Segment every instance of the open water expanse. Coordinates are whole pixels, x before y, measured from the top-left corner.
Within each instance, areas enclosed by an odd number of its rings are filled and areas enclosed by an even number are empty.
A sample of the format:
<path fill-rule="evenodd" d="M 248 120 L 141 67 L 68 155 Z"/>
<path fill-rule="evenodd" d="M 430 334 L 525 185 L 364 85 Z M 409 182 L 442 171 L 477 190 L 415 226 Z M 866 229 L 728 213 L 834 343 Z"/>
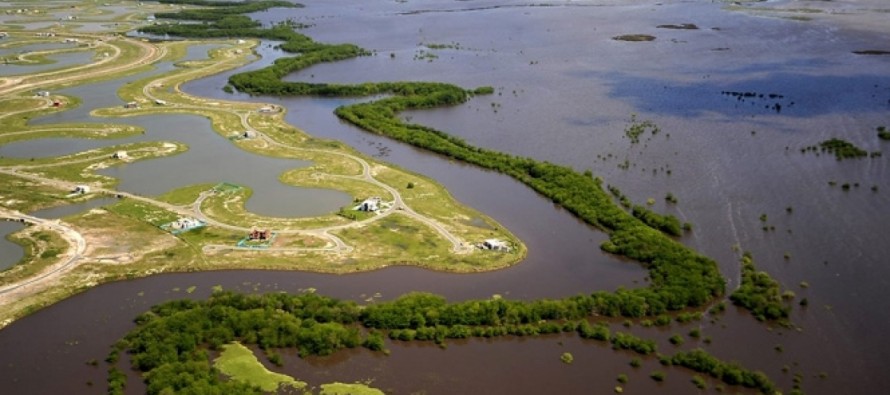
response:
<path fill-rule="evenodd" d="M 730 292 L 739 284 L 738 249 L 752 252 L 757 265 L 810 303 L 807 309 L 795 308 L 791 318 L 802 330 L 771 329 L 733 307 L 715 323 L 706 320 L 664 329 L 630 328 L 635 334 L 659 339 L 660 352 L 703 347 L 716 356 L 762 370 L 787 391 L 798 372 L 806 394 L 884 393 L 890 384 L 883 367 L 890 348 L 884 337 L 890 330 L 890 300 L 886 296 L 890 275 L 890 194 L 890 152 L 881 157 L 838 161 L 828 154 L 800 153 L 800 149 L 837 136 L 869 151 L 890 151 L 890 143 L 878 140 L 874 128 L 890 124 L 890 56 L 861 56 L 851 51 L 890 48 L 888 30 L 868 29 L 875 15 L 889 15 L 879 1 L 839 1 L 830 11 L 850 18 L 804 20 L 723 8 L 727 5 L 708 1 L 554 2 L 546 6 L 518 1 L 310 1 L 301 9 L 274 10 L 253 15 L 265 23 L 289 19 L 314 25 L 304 32 L 320 42 L 351 42 L 378 53 L 374 56 L 312 67 L 287 79 L 326 82 L 421 80 L 450 82 L 467 87 L 494 85 L 496 93 L 453 108 L 405 113 L 404 118 L 451 133 L 480 146 L 590 170 L 638 203 L 654 197 L 656 211 L 671 213 L 694 225 L 694 232 L 681 241 L 718 261 Z M 340 99 L 235 97 L 287 106 L 289 122 L 316 136 L 341 140 L 369 154 L 439 180 L 459 200 L 491 216 L 518 235 L 529 247 L 528 259 L 509 269 L 483 274 L 453 275 L 406 267 L 339 276 L 294 272 L 233 271 L 163 275 L 100 286 L 40 311 L 0 331 L 0 388 L 11 393 L 91 393 L 103 391 L 105 368 L 88 366 L 85 361 L 104 358 L 110 344 L 132 327 L 131 319 L 153 304 L 178 297 L 205 298 L 213 285 L 253 292 L 294 291 L 310 287 L 325 295 L 362 300 L 380 291 L 385 300 L 413 290 L 437 292 L 451 299 L 484 298 L 496 293 L 515 298 L 559 297 L 596 290 L 641 286 L 645 273 L 639 266 L 600 252 L 605 235 L 584 225 L 513 179 L 453 162 L 361 131 L 337 120 L 331 111 L 350 100 Z M 303 361 L 290 354 L 282 371 L 315 384 L 373 378 L 373 385 L 393 393 L 610 393 L 620 372 L 630 376 L 625 393 L 693 393 L 689 370 L 667 369 L 668 381 L 658 385 L 647 376 L 659 364 L 651 357 L 636 371 L 627 365 L 633 355 L 568 336 L 450 343 L 447 349 L 424 345 L 389 344 L 390 357 L 359 350 Z M 129 168 L 198 165 L 214 156 L 187 155 L 132 164 L 103 173 L 122 177 L 121 189 L 144 184 L 166 190 L 198 181 L 173 178 L 170 168 L 137 176 Z M 202 138 L 164 135 L 162 139 L 209 145 L 232 156 L 237 150 L 197 117 L 146 117 L 104 121 L 145 125 L 149 137 L 174 122 L 197 118 L 187 129 Z M 657 123 L 662 132 L 633 145 L 622 133 L 632 116 Z M 229 72 L 184 85 L 189 93 L 222 98 L 234 97 L 221 91 Z M 712 344 L 689 341 L 679 348 L 668 344 L 667 337 L 699 327 Z M 271 201 L 247 208 L 260 213 L 276 204 L 278 193 L 271 182 L 256 185 L 255 199 L 267 193 Z M 654 42 L 625 42 L 610 39 L 620 34 L 651 34 Z M 265 58 L 245 69 L 260 67 L 281 54 L 265 44 L 259 51 Z M 268 159 L 242 152 L 244 165 L 259 164 Z M 694 23 L 698 30 L 666 29 L 658 25 Z M 573 365 L 562 364 L 558 356 L 567 350 L 576 357 Z M 663 203 L 668 191 L 680 200 L 675 206 Z M 452 48 L 430 49 L 421 44 L 449 44 Z M 741 99 L 726 92 L 754 92 Z M 129 391 L 141 391 L 134 376 Z M 181 290 L 197 285 L 192 295 Z"/>

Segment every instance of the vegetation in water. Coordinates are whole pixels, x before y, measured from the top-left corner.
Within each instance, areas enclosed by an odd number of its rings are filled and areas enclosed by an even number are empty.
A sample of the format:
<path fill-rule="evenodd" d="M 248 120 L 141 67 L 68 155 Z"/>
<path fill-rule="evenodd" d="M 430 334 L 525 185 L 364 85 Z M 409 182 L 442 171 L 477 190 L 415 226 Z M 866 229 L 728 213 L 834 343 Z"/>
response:
<path fill-rule="evenodd" d="M 646 132 L 650 132 L 654 136 L 661 130 L 653 122 L 648 120 L 644 121 L 637 121 L 635 116 L 632 116 L 630 125 L 625 128 L 625 135 L 630 139 L 633 144 L 639 143 L 640 136 Z"/>
<path fill-rule="evenodd" d="M 776 394 L 775 384 L 762 372 L 748 370 L 734 363 L 723 362 L 700 348 L 686 352 L 678 352 L 670 357 L 664 356 L 660 358 L 661 364 L 685 367 L 701 373 L 707 374 L 730 385 L 739 385 L 756 389 L 764 394 Z"/>
<path fill-rule="evenodd" d="M 757 270 L 754 265 L 752 256 L 746 252 L 743 256 L 741 262 L 742 277 L 740 286 L 730 297 L 733 303 L 750 311 L 759 320 L 778 320 L 785 324 L 790 312 L 788 304 L 782 297 L 779 283 L 765 272 Z"/>
<path fill-rule="evenodd" d="M 622 41 L 640 42 L 647 41 L 652 41 L 656 39 L 656 37 L 651 35 L 641 34 L 628 34 L 622 35 L 612 37 L 613 40 Z"/>
<path fill-rule="evenodd" d="M 359 47 L 349 44 L 334 45 L 318 43 L 286 26 L 240 28 L 224 22 L 227 17 L 212 13 L 213 6 L 208 4 L 212 17 L 200 14 L 207 25 L 166 25 L 146 27 L 143 31 L 157 33 L 162 29 L 180 29 L 166 33 L 188 36 L 212 33 L 229 36 L 251 36 L 285 41 L 280 48 L 300 56 L 277 59 L 270 67 L 231 76 L 229 82 L 235 89 L 252 94 L 340 96 L 388 95 L 385 99 L 339 107 L 335 112 L 339 117 L 368 131 L 386 136 L 436 153 L 508 175 L 524 183 L 588 223 L 610 233 L 610 240 L 601 246 L 606 251 L 639 261 L 650 271 L 651 287 L 613 293 L 601 292 L 596 295 L 606 314 L 636 317 L 703 305 L 724 293 L 724 282 L 714 261 L 695 252 L 648 225 L 646 221 L 672 234 L 680 234 L 674 230 L 678 225 L 668 218 L 639 212 L 646 220 L 639 219 L 614 204 L 602 187 L 600 179 L 587 176 L 568 167 L 473 146 L 461 139 L 425 126 L 405 123 L 397 114 L 402 111 L 461 104 L 474 95 L 494 92 L 490 87 L 467 90 L 450 84 L 431 82 L 390 82 L 351 84 L 331 84 L 281 81 L 285 75 L 322 62 L 330 62 L 371 54 Z M 164 18 L 190 19 L 194 14 L 170 14 Z M 656 134 L 657 128 L 651 123 L 640 122 L 642 128 Z"/>
<path fill-rule="evenodd" d="M 131 366 L 144 373 L 149 394 L 172 393 L 260 393 L 264 391 L 252 380 L 222 380 L 217 367 L 210 362 L 210 350 L 222 350 L 221 360 L 236 359 L 229 353 L 235 342 L 245 345 L 256 345 L 268 354 L 282 348 L 296 348 L 300 356 L 329 355 L 341 349 L 363 346 L 375 351 L 383 350 L 383 333 L 394 339 L 405 341 L 432 340 L 440 343 L 447 339 L 507 334 L 530 336 L 549 333 L 576 332 L 583 338 L 610 342 L 615 350 L 629 350 L 646 356 L 656 352 L 655 342 L 622 332 L 611 333 L 606 323 L 591 324 L 587 319 L 594 315 L 588 304 L 593 299 L 581 296 L 559 300 L 542 300 L 523 302 L 498 299 L 446 303 L 441 296 L 417 293 L 409 294 L 390 302 L 382 302 L 366 306 L 309 293 L 294 295 L 277 293 L 253 296 L 217 290 L 207 301 L 177 300 L 154 306 L 136 319 L 137 327 L 115 344 L 106 361 L 117 363 L 120 352 L 129 351 Z M 122 393 L 126 379 L 114 365 L 108 374 L 110 393 Z M 223 369 L 229 375 L 247 374 L 268 379 L 269 375 L 236 366 L 235 371 Z M 671 360 L 673 364 L 694 368 L 698 366 L 687 362 L 691 357 L 684 359 L 674 356 Z M 724 365 L 736 370 L 748 372 L 710 357 L 707 361 Z M 754 382 L 744 376 L 739 384 Z M 756 375 L 757 384 L 767 378 Z M 246 348 L 234 346 L 241 355 Z"/>
<path fill-rule="evenodd" d="M 801 149 L 802 152 L 815 151 L 826 152 L 835 155 L 837 160 L 866 157 L 870 155 L 868 152 L 843 139 L 833 138 L 821 142 L 816 146 L 809 146 Z M 876 157 L 880 155 L 872 155 Z"/>

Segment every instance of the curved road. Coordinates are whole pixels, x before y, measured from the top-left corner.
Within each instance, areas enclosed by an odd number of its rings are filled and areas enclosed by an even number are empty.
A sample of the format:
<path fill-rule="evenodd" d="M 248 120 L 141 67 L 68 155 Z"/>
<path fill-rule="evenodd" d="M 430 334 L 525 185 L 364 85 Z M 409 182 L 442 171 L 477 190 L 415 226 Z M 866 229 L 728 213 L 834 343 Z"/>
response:
<path fill-rule="evenodd" d="M 7 286 L 0 287 L 0 295 L 6 294 L 23 288 L 36 283 L 41 282 L 58 275 L 73 268 L 83 255 L 86 249 L 86 242 L 82 235 L 73 229 L 65 225 L 58 220 L 48 220 L 35 217 L 15 211 L 0 207 L 0 218 L 5 218 L 28 223 L 39 226 L 45 227 L 58 233 L 69 243 L 69 251 L 66 253 L 67 257 L 59 262 L 49 267 L 37 275 Z"/>

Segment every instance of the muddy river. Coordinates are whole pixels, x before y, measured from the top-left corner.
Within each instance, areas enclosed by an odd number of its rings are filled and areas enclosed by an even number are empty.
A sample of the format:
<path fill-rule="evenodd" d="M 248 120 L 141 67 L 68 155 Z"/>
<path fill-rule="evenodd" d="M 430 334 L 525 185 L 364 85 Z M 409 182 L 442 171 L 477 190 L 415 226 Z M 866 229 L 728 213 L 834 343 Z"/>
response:
<path fill-rule="evenodd" d="M 322 42 L 352 42 L 378 53 L 374 56 L 316 66 L 290 76 L 291 80 L 338 82 L 428 80 L 452 82 L 467 87 L 492 85 L 497 91 L 458 107 L 401 114 L 407 119 L 455 134 L 477 145 L 593 171 L 638 203 L 653 197 L 656 211 L 669 212 L 694 225 L 694 233 L 681 240 L 718 261 L 731 290 L 738 284 L 738 249 L 753 252 L 757 265 L 810 303 L 807 309 L 795 307 L 792 320 L 801 330 L 771 329 L 733 308 L 714 323 L 707 320 L 661 330 L 632 328 L 635 333 L 659 339 L 662 353 L 702 346 L 718 357 L 762 370 L 787 391 L 798 372 L 806 394 L 879 393 L 890 384 L 882 359 L 890 350 L 884 336 L 890 329 L 888 282 L 890 178 L 889 156 L 839 161 L 829 155 L 801 154 L 800 149 L 833 137 L 845 139 L 868 151 L 887 151 L 890 143 L 879 141 L 874 127 L 890 124 L 890 57 L 854 55 L 853 50 L 885 49 L 890 33 L 873 24 L 882 2 L 837 2 L 808 13 L 763 12 L 711 2 L 559 2 L 544 6 L 515 1 L 329 2 L 312 0 L 303 9 L 275 10 L 253 15 L 265 23 L 288 19 L 314 25 L 304 31 Z M 367 153 L 441 181 L 457 199 L 494 217 L 529 244 L 529 258 L 512 268 L 488 274 L 450 275 L 405 267 L 341 276 L 293 272 L 234 271 L 164 275 L 100 286 L 38 312 L 0 331 L 0 385 L 12 393 L 90 393 L 103 391 L 104 370 L 84 363 L 105 356 L 109 344 L 129 329 L 134 316 L 156 302 L 181 297 L 205 297 L 215 285 L 252 292 L 293 291 L 313 286 L 322 294 L 362 300 L 380 291 L 384 300 L 415 289 L 436 292 L 456 300 L 501 294 L 516 298 L 558 297 L 593 290 L 640 286 L 646 273 L 636 265 L 601 253 L 598 246 L 604 237 L 508 177 L 458 164 L 365 132 L 338 121 L 331 111 L 346 99 L 234 97 L 287 106 L 288 121 L 314 135 L 341 140 Z M 647 378 L 658 362 L 647 358 L 640 370 L 627 366 L 633 356 L 569 336 L 450 343 L 447 349 L 424 345 L 391 344 L 388 358 L 361 350 L 302 361 L 290 355 L 282 371 L 313 383 L 374 379 L 374 385 L 394 393 L 610 393 L 620 372 L 631 377 L 625 390 L 634 393 L 691 393 L 689 371 L 665 369 L 669 378 L 661 385 Z M 632 145 L 623 132 L 632 116 L 656 122 L 662 132 Z M 189 93 L 222 98 L 233 98 L 220 90 L 230 72 L 184 85 Z M 685 334 L 695 326 L 713 341 L 708 345 L 692 340 L 677 348 L 666 342 L 670 334 Z M 649 42 L 613 41 L 620 34 L 650 34 L 657 38 Z M 144 117 L 142 123 L 152 136 L 165 117 Z M 222 150 L 228 143 L 210 132 L 201 141 Z M 154 178 L 164 189 L 188 180 Z M 694 23 L 699 29 L 669 29 L 659 25 Z M 130 176 L 122 168 L 105 174 L 121 176 L 124 190 Z M 281 55 L 264 45 L 262 63 Z M 576 356 L 572 366 L 558 361 L 565 350 Z M 175 162 L 177 157 L 144 162 L 146 167 Z M 679 198 L 675 206 L 663 202 L 667 192 Z M 843 12 L 862 24 L 830 17 Z M 244 160 L 262 162 L 262 157 L 246 154 Z M 423 44 L 446 44 L 449 48 L 431 49 Z M 272 186 L 256 186 L 259 196 Z M 132 379 L 130 391 L 141 390 Z"/>

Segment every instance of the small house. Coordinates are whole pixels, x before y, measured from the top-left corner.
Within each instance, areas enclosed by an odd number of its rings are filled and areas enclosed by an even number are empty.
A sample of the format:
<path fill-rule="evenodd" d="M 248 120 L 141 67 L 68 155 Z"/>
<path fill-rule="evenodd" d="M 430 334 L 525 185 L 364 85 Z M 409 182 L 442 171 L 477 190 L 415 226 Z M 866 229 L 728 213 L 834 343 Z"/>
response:
<path fill-rule="evenodd" d="M 155 102 L 155 104 L 160 105 L 165 105 L 168 103 L 165 101 L 160 99 L 156 99 Z"/>
<path fill-rule="evenodd" d="M 274 106 L 266 106 L 259 109 L 260 114 L 261 113 L 271 113 L 275 112 L 275 110 Z"/>
<path fill-rule="evenodd" d="M 137 102 L 133 101 L 134 102 L 129 102 L 124 105 L 124 108 L 131 109 L 137 109 L 139 108 L 139 104 Z"/>
<path fill-rule="evenodd" d="M 179 230 L 187 230 L 193 228 L 199 227 L 203 225 L 199 220 L 191 218 L 183 217 L 171 223 L 170 226 L 172 229 Z"/>
<path fill-rule="evenodd" d="M 39 91 L 35 94 L 39 97 L 46 97 L 50 96 L 50 92 L 48 91 Z"/>
<path fill-rule="evenodd" d="M 271 240 L 271 231 L 267 229 L 268 230 L 254 230 L 250 232 L 248 236 L 249 240 L 260 241 Z"/>
<path fill-rule="evenodd" d="M 62 102 L 58 100 L 54 100 L 52 105 L 57 108 L 62 107 Z"/>
<path fill-rule="evenodd" d="M 368 212 L 375 212 L 379 210 L 380 201 L 380 197 L 375 197 L 367 199 L 354 208 L 355 210 Z"/>
<path fill-rule="evenodd" d="M 0 32 L 0 38 L 3 38 L 8 37 L 8 33 L 4 32 Z"/>
<path fill-rule="evenodd" d="M 257 135 L 256 131 L 250 130 L 242 132 L 242 136 L 244 139 L 248 139 L 255 138 Z"/>
<path fill-rule="evenodd" d="M 236 42 L 236 44 L 240 44 L 239 45 L 247 43 L 246 42 L 246 41 L 242 39 L 238 39 Z"/>
<path fill-rule="evenodd" d="M 78 194 L 86 194 L 90 192 L 90 187 L 86 185 L 76 185 L 73 191 L 73 193 Z"/>
<path fill-rule="evenodd" d="M 113 154 L 113 158 L 116 159 L 120 159 L 122 160 L 129 159 L 129 157 L 127 151 L 119 150 L 121 151 L 117 151 Z"/>
<path fill-rule="evenodd" d="M 505 251 L 509 250 L 509 246 L 505 241 L 497 239 L 486 239 L 482 244 L 482 248 L 484 249 L 496 251 Z"/>

